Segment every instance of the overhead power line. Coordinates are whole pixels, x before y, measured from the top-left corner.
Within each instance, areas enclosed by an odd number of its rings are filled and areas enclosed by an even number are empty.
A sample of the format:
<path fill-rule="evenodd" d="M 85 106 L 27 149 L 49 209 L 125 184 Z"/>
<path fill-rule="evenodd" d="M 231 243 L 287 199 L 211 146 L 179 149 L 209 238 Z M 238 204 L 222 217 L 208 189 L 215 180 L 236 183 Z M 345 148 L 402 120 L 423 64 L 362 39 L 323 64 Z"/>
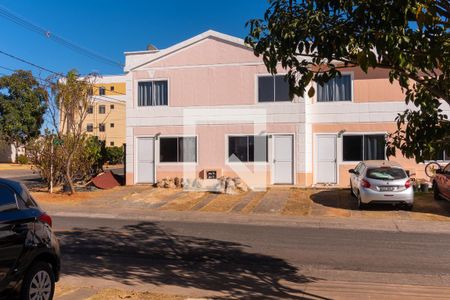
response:
<path fill-rule="evenodd" d="M 63 78 L 65 77 L 65 75 L 61 73 L 53 71 L 45 67 L 36 64 L 27 60 L 21 58 L 14 55 L 1 50 L 0 49 L 0 53 L 7 56 L 35 67 Z M 1 66 L 0 67 L 1 68 L 10 71 L 15 72 L 16 70 L 7 67 Z M 114 90 L 110 92 L 120 95 L 126 95 L 126 93 L 122 93 Z M 101 97 L 109 98 L 115 100 L 120 101 L 122 100 L 112 98 L 105 95 L 101 95 Z M 45 79 L 38 77 L 40 80 L 48 83 L 50 82 L 46 79 Z M 100 89 L 100 87 L 94 86 L 94 88 L 99 89 Z M 100 84 L 102 83 L 97 83 Z"/>
<path fill-rule="evenodd" d="M 56 72 L 44 67 L 40 66 L 36 64 L 26 60 L 18 57 L 12 54 L 0 50 L 0 53 L 4 55 L 14 59 L 30 65 L 45 71 L 59 76 L 63 77 L 65 76 L 61 73 Z"/>
<path fill-rule="evenodd" d="M 0 5 L 0 16 L 14 23 L 38 34 L 42 35 L 46 38 L 50 39 L 57 43 L 70 49 L 80 54 L 113 66 L 123 67 L 123 64 L 114 60 L 99 54 L 91 50 L 76 44 L 46 29 L 27 20 L 22 17 L 15 14 L 11 11 L 5 7 Z"/>
<path fill-rule="evenodd" d="M 53 84 L 54 82 L 48 79 L 38 76 L 34 75 L 35 79 L 44 85 L 47 84 Z M 123 102 L 124 100 L 111 97 L 112 96 L 100 95 L 96 95 L 93 97 L 101 97 L 107 99 L 114 100 L 119 102 Z M 11 72 L 15 72 L 17 70 L 8 67 L 2 66 L 0 64 L 0 69 L 3 69 Z M 0 72 L 0 75 L 3 76 L 9 76 L 12 74 L 7 74 Z M 127 95 L 124 93 L 116 92 L 117 94 L 122 95 Z M 101 87 L 93 86 L 94 88 L 98 89 Z M 111 91 L 114 92 L 116 91 Z M 1 50 L 0 52 L 1 54 Z"/>

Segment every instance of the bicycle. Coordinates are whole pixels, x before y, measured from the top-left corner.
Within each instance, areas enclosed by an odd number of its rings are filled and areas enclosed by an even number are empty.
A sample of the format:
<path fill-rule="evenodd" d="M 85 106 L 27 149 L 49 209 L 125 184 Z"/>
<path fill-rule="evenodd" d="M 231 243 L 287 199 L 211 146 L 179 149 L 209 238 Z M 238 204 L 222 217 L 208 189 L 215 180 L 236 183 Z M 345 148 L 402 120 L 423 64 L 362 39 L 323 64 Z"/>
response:
<path fill-rule="evenodd" d="M 425 174 L 431 179 L 433 179 L 436 174 L 436 171 L 441 169 L 441 165 L 436 161 L 432 161 L 428 163 L 427 164 L 425 167 Z"/>

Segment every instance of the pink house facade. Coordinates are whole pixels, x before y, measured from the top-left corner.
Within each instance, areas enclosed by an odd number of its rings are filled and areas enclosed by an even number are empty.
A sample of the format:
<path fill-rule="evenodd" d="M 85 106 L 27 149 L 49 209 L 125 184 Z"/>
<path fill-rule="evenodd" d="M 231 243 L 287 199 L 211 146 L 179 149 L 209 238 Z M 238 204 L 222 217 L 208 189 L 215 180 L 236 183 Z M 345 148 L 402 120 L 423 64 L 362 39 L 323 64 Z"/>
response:
<path fill-rule="evenodd" d="M 332 81 L 323 88 L 317 87 L 314 98 L 289 97 L 287 84 L 283 78 L 284 70 L 280 68 L 278 76 L 269 75 L 261 59 L 256 57 L 241 39 L 213 31 L 209 31 L 163 50 L 126 52 L 126 81 L 128 98 L 126 112 L 126 184 L 149 184 L 168 177 L 193 177 L 206 179 L 223 176 L 240 177 L 245 181 L 254 181 L 270 185 L 277 184 L 312 186 L 317 184 L 348 185 L 349 179 L 347 171 L 363 159 L 385 159 L 384 143 L 386 134 L 395 128 L 394 120 L 397 113 L 406 109 L 400 86 L 389 84 L 387 71 L 378 70 L 365 74 L 356 68 L 343 71 L 343 78 Z M 395 159 L 418 178 L 424 177 L 422 164 L 400 157 Z"/>

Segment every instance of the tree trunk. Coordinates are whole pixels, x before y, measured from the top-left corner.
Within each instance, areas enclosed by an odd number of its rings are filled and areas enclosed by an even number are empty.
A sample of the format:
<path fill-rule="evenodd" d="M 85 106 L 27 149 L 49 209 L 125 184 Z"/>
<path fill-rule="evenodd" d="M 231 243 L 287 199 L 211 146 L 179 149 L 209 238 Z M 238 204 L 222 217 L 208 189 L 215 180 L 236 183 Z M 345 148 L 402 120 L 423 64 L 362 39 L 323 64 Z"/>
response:
<path fill-rule="evenodd" d="M 18 145 L 17 143 L 13 143 L 15 150 L 14 148 L 15 153 L 15 157 L 14 162 L 16 165 L 18 162 L 18 155 L 19 157 L 18 152 Z"/>
<path fill-rule="evenodd" d="M 75 189 L 72 181 L 71 168 L 71 163 L 73 154 L 71 153 L 68 158 L 67 160 L 65 173 L 66 181 L 67 181 L 66 184 L 68 185 L 69 189 L 69 194 L 71 195 L 75 193 Z"/>

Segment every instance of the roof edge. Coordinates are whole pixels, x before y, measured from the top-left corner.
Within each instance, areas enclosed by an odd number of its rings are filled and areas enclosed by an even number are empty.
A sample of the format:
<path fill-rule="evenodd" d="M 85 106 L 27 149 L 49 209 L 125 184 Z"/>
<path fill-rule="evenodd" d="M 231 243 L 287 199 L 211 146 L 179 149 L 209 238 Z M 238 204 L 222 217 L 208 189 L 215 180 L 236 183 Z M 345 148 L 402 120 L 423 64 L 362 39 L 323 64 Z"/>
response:
<path fill-rule="evenodd" d="M 154 56 L 144 63 L 139 64 L 128 68 L 128 71 L 132 71 L 142 66 L 168 55 L 190 46 L 207 38 L 211 37 L 229 42 L 238 45 L 242 47 L 246 47 L 251 48 L 247 45 L 246 45 L 243 39 L 216 31 L 210 29 L 202 33 L 183 41 L 173 45 L 165 49 L 159 51 L 155 53 L 154 49 L 153 51 L 123 52 L 127 55 L 152 53 L 156 54 Z"/>

